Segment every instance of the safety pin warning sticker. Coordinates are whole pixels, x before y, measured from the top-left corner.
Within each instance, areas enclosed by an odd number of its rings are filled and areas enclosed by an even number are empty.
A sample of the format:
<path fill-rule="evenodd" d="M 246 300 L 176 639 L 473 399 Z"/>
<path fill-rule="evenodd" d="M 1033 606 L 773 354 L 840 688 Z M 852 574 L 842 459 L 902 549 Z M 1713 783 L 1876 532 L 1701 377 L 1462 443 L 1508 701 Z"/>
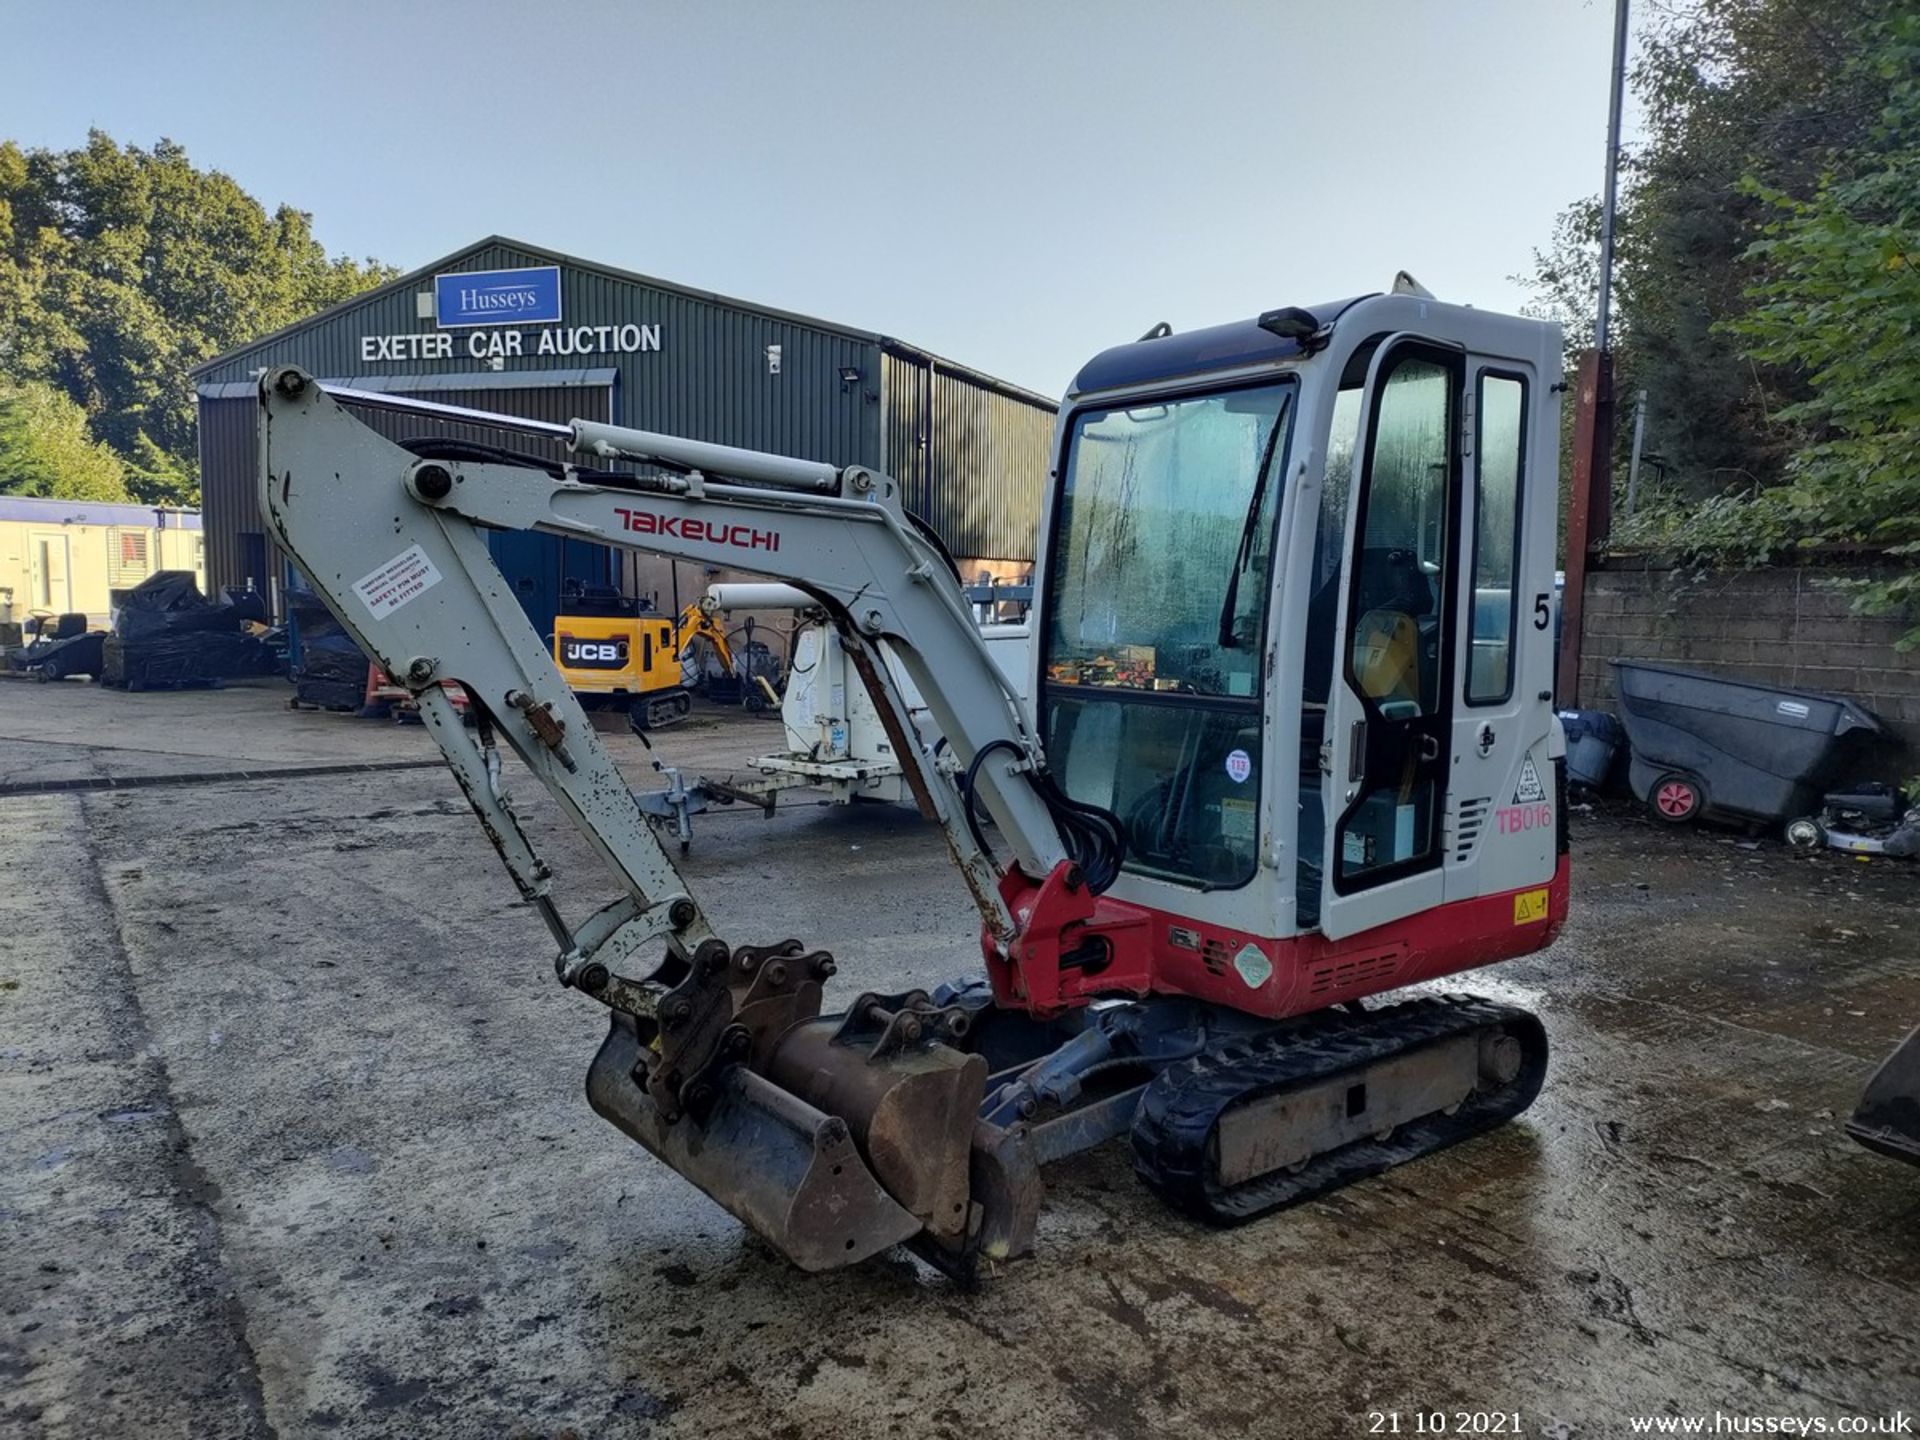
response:
<path fill-rule="evenodd" d="M 382 619 L 418 597 L 443 578 L 421 546 L 415 544 L 355 583 L 352 588 L 376 620 Z"/>
<path fill-rule="evenodd" d="M 1542 802 L 1545 798 L 1545 791 L 1531 755 L 1525 757 L 1519 782 L 1514 795 L 1514 804 L 1518 805 Z"/>

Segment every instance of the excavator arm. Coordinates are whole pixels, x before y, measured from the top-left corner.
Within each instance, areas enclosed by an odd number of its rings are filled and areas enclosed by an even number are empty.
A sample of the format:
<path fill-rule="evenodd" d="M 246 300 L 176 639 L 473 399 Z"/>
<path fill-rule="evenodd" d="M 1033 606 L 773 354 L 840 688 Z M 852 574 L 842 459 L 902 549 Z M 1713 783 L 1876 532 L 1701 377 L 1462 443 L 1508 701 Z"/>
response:
<path fill-rule="evenodd" d="M 802 587 L 833 617 L 927 812 L 938 822 L 983 917 L 988 954 L 1008 965 L 1054 965 L 1093 918 L 1094 896 L 1119 868 L 1119 823 L 1065 797 L 1047 780 L 1029 712 L 990 660 L 945 554 L 909 520 L 888 477 L 584 422 L 557 426 L 328 387 L 290 366 L 260 381 L 260 504 L 270 529 L 348 630 L 419 702 L 421 715 L 521 893 L 554 935 L 558 978 L 609 1007 L 613 1026 L 587 1085 L 594 1106 L 808 1268 L 844 1263 L 918 1233 L 951 1251 L 1015 1246 L 1032 1217 L 1023 1201 L 983 1207 L 978 1196 L 1013 1183 L 982 1176 L 970 1152 L 986 1062 L 934 1042 L 965 1033 L 970 1012 L 925 997 L 863 997 L 842 1017 L 818 1015 L 831 958 L 793 943 L 733 949 L 716 936 L 489 554 L 484 529 L 530 530 L 764 573 Z M 503 782 L 502 743 L 553 796 L 618 878 L 624 893 L 576 925 L 560 913 L 549 869 L 518 820 Z M 633 462 L 667 470 L 653 474 L 510 463 L 500 452 L 454 446 L 416 455 L 359 422 L 343 401 L 534 434 L 599 462 Z M 938 762 L 915 741 L 907 706 L 875 647 L 882 640 L 900 656 L 949 744 Z M 986 850 L 974 806 L 990 813 L 1012 855 L 1003 872 Z M 470 732 L 442 687 L 463 686 L 476 722 Z"/>
<path fill-rule="evenodd" d="M 943 556 L 906 521 L 894 482 L 871 471 L 834 469 L 583 422 L 538 428 L 600 458 L 657 461 L 685 450 L 704 464 L 780 478 L 787 488 L 715 481 L 706 470 L 619 487 L 553 478 L 527 466 L 421 459 L 355 420 L 326 388 L 291 367 L 262 379 L 261 467 L 263 512 L 274 534 L 358 640 L 435 715 L 452 711 L 431 695 L 445 681 L 461 682 L 495 724 L 491 728 L 561 802 L 626 885 L 641 916 L 652 917 L 685 894 L 683 886 L 491 558 L 482 529 L 534 530 L 713 565 L 752 568 L 804 588 L 835 616 L 897 742 L 911 734 L 908 710 L 872 643 L 888 640 L 922 692 L 961 769 L 939 766 L 915 744 L 899 744 L 992 932 L 1010 938 L 1013 924 L 997 888 L 1000 877 L 964 819 L 957 777 L 990 745 L 1000 751 L 979 764 L 971 789 L 1006 836 L 1020 870 L 1038 879 L 1068 860 L 1067 847 L 1041 794 L 1027 781 L 1040 757 L 1024 702 L 1006 690 Z M 485 774 L 487 731 L 477 741 L 437 723 L 433 730 L 525 895 L 546 897 L 547 877 Z M 697 944 L 708 932 L 694 904 L 683 927 L 648 918 L 645 928 Z M 367 401 L 423 412 L 451 409 L 369 394 Z M 464 418 L 525 430 L 532 423 L 463 411 Z"/>
<path fill-rule="evenodd" d="M 704 640 L 714 649 L 715 657 L 729 675 L 736 669 L 736 659 L 724 628 L 714 617 L 712 610 L 704 600 L 689 603 L 684 607 L 675 625 L 675 654 L 684 659 L 690 646 L 697 640 Z"/>

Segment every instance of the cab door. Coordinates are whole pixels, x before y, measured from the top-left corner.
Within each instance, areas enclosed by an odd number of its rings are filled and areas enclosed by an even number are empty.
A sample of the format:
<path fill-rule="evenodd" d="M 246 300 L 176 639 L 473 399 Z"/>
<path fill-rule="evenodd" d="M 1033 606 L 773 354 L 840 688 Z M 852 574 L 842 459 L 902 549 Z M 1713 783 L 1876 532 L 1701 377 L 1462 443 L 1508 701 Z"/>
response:
<path fill-rule="evenodd" d="M 1551 447 L 1536 455 L 1539 398 L 1531 365 L 1493 356 L 1470 355 L 1466 364 L 1461 562 L 1457 583 L 1461 616 L 1456 670 L 1453 769 L 1447 820 L 1445 901 L 1489 895 L 1553 873 L 1553 776 L 1544 745 L 1551 729 L 1550 678 L 1543 678 L 1541 660 L 1549 654 L 1549 582 L 1540 577 L 1552 567 L 1537 538 L 1552 544 L 1552 528 L 1540 526 L 1527 501 L 1553 494 L 1552 479 L 1527 486 L 1529 468 L 1552 459 Z"/>
<path fill-rule="evenodd" d="M 1364 390 L 1353 483 L 1349 486 L 1345 564 L 1327 716 L 1323 877 L 1320 929 L 1337 939 L 1434 908 L 1443 902 L 1446 823 L 1456 712 L 1464 358 L 1457 349 L 1404 333 L 1382 343 L 1373 358 Z"/>

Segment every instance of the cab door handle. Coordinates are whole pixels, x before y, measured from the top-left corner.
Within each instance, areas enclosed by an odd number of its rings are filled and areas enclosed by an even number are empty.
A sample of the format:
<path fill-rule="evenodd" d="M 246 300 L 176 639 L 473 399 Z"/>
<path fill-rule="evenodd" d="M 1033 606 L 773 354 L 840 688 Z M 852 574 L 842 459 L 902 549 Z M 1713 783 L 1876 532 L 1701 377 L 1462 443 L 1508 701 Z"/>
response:
<path fill-rule="evenodd" d="M 1418 759 L 1424 763 L 1431 763 L 1439 758 L 1441 751 L 1441 745 L 1438 737 L 1429 733 L 1418 736 Z"/>
<path fill-rule="evenodd" d="M 1358 782 L 1365 778 L 1367 770 L 1367 721 L 1363 718 L 1353 721 L 1350 733 L 1349 764 L 1349 782 Z"/>

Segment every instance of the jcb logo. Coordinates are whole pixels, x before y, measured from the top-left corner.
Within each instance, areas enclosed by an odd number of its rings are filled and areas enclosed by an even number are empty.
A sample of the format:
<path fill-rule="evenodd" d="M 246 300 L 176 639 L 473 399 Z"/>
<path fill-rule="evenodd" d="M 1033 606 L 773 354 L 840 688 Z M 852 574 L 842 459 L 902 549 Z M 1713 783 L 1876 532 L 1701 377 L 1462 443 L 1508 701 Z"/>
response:
<path fill-rule="evenodd" d="M 628 646 L 625 640 L 582 640 L 561 636 L 561 651 L 564 664 L 586 668 L 621 668 L 627 663 Z"/>

